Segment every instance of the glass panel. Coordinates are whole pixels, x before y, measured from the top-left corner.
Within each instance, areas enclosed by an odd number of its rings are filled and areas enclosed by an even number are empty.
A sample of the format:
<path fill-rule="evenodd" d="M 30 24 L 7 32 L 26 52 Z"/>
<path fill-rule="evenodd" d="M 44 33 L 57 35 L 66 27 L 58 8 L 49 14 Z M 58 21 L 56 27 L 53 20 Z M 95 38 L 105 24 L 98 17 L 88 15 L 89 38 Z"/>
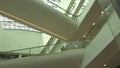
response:
<path fill-rule="evenodd" d="M 0 24 L 2 25 L 3 29 L 10 29 L 19 30 L 23 30 L 30 31 L 37 32 L 41 33 L 41 31 L 36 30 L 33 28 L 27 26 L 23 24 L 16 22 L 13 20 L 8 18 L 1 15 L 0 16 Z"/>
<path fill-rule="evenodd" d="M 19 51 L 14 51 L 11 53 L 18 53 L 25 54 L 29 54 L 30 50 L 28 49 L 24 50 L 19 50 L 21 51 L 17 50 Z"/>
<path fill-rule="evenodd" d="M 45 47 L 38 47 L 40 48 L 35 48 L 31 49 L 31 54 L 40 54 L 41 50 Z"/>

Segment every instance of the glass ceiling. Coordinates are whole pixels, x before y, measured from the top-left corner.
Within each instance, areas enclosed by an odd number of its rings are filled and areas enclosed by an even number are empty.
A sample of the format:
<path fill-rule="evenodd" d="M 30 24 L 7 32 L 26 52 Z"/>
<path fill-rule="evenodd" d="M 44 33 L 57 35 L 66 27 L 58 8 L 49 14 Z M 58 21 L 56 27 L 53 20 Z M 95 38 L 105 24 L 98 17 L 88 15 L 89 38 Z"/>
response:
<path fill-rule="evenodd" d="M 0 23 L 3 29 L 7 29 L 11 30 L 9 29 L 20 30 L 29 31 L 38 32 L 42 32 L 38 30 L 37 30 L 34 28 L 32 28 L 20 23 L 8 18 L 1 15 L 0 16 Z"/>
<path fill-rule="evenodd" d="M 46 4 L 59 11 L 63 13 L 64 14 L 68 13 L 67 17 L 68 16 L 71 17 L 75 14 L 74 13 L 79 5 L 79 3 L 83 0 L 41 0 L 42 2 Z M 77 15 L 79 16 L 83 11 L 86 6 L 88 5 L 89 1 L 90 0 L 84 0 L 84 2 L 80 9 L 81 10 L 76 10 L 79 11 Z M 70 8 L 68 11 L 67 9 L 70 7 Z M 72 3 L 71 4 L 71 2 L 72 2 Z"/>
<path fill-rule="evenodd" d="M 89 1 L 90 0 L 85 0 L 80 10 L 79 11 L 78 16 L 80 16 L 87 5 L 88 5 Z"/>

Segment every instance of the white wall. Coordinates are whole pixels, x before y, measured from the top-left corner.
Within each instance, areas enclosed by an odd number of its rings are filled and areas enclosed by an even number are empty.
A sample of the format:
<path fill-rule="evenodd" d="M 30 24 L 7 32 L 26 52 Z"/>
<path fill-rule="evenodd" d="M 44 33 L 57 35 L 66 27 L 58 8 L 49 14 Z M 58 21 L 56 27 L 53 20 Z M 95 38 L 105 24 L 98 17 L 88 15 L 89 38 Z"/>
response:
<path fill-rule="evenodd" d="M 43 41 L 43 39 L 41 33 L 32 32 L 28 31 L 14 30 L 2 30 L 0 27 L 0 51 L 7 51 L 19 49 L 27 48 L 32 47 L 39 46 L 44 44 Z M 35 48 L 37 49 L 32 50 L 33 53 L 33 51 L 38 53 L 39 51 L 39 54 L 41 49 L 39 48 Z"/>
<path fill-rule="evenodd" d="M 51 36 L 44 33 L 42 33 L 42 34 L 44 45 L 46 45 L 51 37 Z"/>
<path fill-rule="evenodd" d="M 0 46 L 4 45 L 3 44 L 3 40 L 2 42 L 1 40 L 5 39 L 3 37 L 4 32 L 3 34 L 1 24 L 0 27 Z M 0 49 L 1 51 L 2 47 L 0 47 Z"/>

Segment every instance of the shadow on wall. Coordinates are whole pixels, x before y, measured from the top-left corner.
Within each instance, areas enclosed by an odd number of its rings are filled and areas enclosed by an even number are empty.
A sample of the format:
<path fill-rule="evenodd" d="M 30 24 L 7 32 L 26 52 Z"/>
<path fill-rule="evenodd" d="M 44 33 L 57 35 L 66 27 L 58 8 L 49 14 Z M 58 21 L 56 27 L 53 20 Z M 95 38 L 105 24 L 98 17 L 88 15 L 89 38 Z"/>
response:
<path fill-rule="evenodd" d="M 112 0 L 112 3 L 120 19 L 120 0 Z"/>

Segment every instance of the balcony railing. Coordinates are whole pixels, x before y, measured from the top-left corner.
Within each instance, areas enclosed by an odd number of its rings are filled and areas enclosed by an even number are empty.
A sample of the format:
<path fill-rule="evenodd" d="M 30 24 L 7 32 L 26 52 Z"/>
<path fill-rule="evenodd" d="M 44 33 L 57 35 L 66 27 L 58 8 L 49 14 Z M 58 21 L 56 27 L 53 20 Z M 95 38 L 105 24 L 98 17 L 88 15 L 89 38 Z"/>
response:
<path fill-rule="evenodd" d="M 57 10 L 66 15 L 70 17 L 76 17 L 80 16 L 83 11 L 88 4 L 89 2 L 89 0 L 41 0 L 42 2 L 48 5 Z"/>

